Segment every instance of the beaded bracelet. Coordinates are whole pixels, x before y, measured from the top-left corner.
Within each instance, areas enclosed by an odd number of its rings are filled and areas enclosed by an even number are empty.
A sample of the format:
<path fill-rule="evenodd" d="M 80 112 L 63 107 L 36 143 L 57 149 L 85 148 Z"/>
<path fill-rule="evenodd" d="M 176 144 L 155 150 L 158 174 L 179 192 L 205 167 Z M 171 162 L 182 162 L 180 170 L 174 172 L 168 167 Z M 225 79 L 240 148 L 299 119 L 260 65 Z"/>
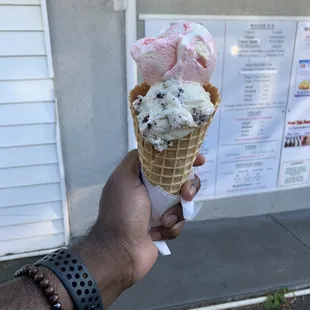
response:
<path fill-rule="evenodd" d="M 59 296 L 56 292 L 55 294 L 55 289 L 51 284 L 50 282 L 40 270 L 36 267 L 32 265 L 27 265 L 17 270 L 15 274 L 15 278 L 17 278 L 21 276 L 26 276 L 33 280 L 39 287 L 47 299 L 49 303 L 52 307 L 52 309 L 62 310 L 62 306 L 60 302 L 59 301 Z"/>

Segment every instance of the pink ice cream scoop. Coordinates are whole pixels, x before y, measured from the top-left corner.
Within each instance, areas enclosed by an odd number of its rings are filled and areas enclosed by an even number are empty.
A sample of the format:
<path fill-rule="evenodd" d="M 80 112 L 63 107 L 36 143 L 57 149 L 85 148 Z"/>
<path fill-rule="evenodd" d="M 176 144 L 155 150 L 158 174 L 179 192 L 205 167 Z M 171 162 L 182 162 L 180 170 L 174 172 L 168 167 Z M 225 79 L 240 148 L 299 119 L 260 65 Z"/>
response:
<path fill-rule="evenodd" d="M 196 23 L 188 22 L 186 23 L 178 23 L 173 25 L 157 38 L 147 38 L 141 39 L 134 43 L 130 50 L 132 56 L 136 62 L 140 73 L 145 83 L 151 85 L 172 78 L 184 81 L 198 82 L 201 84 L 208 84 L 215 68 L 217 57 L 217 52 L 215 43 L 213 38 L 206 28 Z"/>

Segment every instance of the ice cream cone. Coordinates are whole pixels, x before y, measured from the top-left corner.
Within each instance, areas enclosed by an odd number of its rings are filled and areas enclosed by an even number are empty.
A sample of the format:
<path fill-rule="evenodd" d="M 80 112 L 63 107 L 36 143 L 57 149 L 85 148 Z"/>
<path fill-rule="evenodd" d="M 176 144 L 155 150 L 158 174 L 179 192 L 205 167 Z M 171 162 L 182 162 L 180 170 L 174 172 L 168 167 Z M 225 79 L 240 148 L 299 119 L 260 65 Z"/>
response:
<path fill-rule="evenodd" d="M 144 83 L 137 86 L 130 92 L 130 106 L 133 119 L 136 138 L 138 147 L 139 157 L 141 162 L 143 174 L 153 186 L 159 186 L 167 192 L 171 194 L 179 194 L 182 185 L 186 182 L 205 136 L 220 102 L 220 95 L 218 89 L 211 84 L 210 83 L 204 86 L 205 90 L 211 94 L 211 101 L 214 105 L 215 109 L 207 123 L 196 129 L 187 136 L 182 139 L 173 141 L 173 146 L 161 152 L 154 149 L 153 145 L 145 140 L 140 133 L 137 117 L 132 103 L 137 99 L 139 95 L 145 96 L 150 87 Z"/>

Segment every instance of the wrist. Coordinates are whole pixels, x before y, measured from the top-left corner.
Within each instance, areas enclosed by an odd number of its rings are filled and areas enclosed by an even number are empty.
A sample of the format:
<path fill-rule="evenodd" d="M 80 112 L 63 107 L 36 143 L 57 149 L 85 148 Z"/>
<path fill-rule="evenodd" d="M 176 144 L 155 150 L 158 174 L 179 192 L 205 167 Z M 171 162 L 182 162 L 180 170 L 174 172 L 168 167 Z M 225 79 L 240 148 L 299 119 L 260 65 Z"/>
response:
<path fill-rule="evenodd" d="M 31 297 L 29 300 L 27 309 L 56 309 L 60 309 L 73 310 L 74 306 L 70 296 L 60 280 L 58 278 L 50 269 L 44 266 L 26 265 L 20 269 L 16 271 L 14 280 L 17 287 L 21 286 L 20 290 L 26 289 L 25 290 L 29 296 L 31 291 Z"/>
<path fill-rule="evenodd" d="M 131 280 L 132 270 L 130 257 L 126 251 L 117 243 L 109 232 L 95 225 L 87 236 L 79 242 L 71 246 L 71 249 L 76 252 L 85 264 L 95 279 L 99 287 L 105 308 L 109 307 L 119 295 L 131 285 Z"/>
<path fill-rule="evenodd" d="M 37 268 L 43 273 L 45 277 L 52 285 L 55 290 L 55 291 L 59 296 L 59 300 L 61 303 L 63 309 L 69 310 L 74 309 L 74 306 L 71 298 L 69 294 L 66 289 L 56 275 L 49 269 L 43 266 L 41 266 Z M 38 291 L 39 289 L 38 285 L 29 279 L 32 283 L 32 285 L 36 286 Z M 41 291 L 41 294 L 46 302 L 48 300 L 47 299 Z"/>

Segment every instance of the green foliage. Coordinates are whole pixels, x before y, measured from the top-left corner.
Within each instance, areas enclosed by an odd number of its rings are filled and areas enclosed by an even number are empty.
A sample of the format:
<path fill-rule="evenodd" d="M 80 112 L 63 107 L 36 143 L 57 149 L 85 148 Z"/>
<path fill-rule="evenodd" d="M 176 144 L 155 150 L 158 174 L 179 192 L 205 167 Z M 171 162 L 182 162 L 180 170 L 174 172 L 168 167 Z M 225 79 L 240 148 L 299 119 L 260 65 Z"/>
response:
<path fill-rule="evenodd" d="M 268 310 L 275 309 L 289 309 L 289 304 L 285 297 L 285 294 L 288 293 L 288 289 L 284 288 L 282 288 L 273 293 L 268 295 L 267 299 L 264 304 L 264 308 Z"/>

